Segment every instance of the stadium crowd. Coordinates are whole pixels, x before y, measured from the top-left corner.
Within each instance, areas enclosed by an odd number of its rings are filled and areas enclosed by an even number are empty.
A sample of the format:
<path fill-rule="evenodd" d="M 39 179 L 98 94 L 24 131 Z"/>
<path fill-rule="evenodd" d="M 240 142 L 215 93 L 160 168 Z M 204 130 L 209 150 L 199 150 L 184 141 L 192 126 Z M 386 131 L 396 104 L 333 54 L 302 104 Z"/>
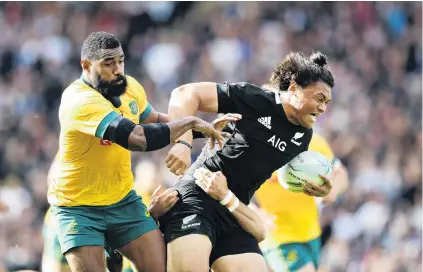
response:
<path fill-rule="evenodd" d="M 328 138 L 336 154 L 349 169 L 351 186 L 342 199 L 332 206 L 323 208 L 321 218 L 327 240 L 323 249 L 322 264 L 330 271 L 422 271 L 422 187 L 421 128 L 422 106 L 422 6 L 421 2 L 214 2 L 45 2 L 1 2 L 0 7 L 0 98 L 0 269 L 39 269 L 43 246 L 42 233 L 43 216 L 48 206 L 46 198 L 48 168 L 57 151 L 59 127 L 57 114 L 61 93 L 66 86 L 80 75 L 80 50 L 83 40 L 92 31 L 102 30 L 114 33 L 124 42 L 126 72 L 143 84 L 150 102 L 157 110 L 166 112 L 170 93 L 173 88 L 187 82 L 206 81 L 247 81 L 259 85 L 266 82 L 276 62 L 290 51 L 302 51 L 308 55 L 315 49 L 327 54 L 335 79 L 333 101 L 327 113 L 321 117 L 315 130 Z M 134 155 L 134 167 L 141 162 L 136 172 L 138 185 L 160 183 L 170 186 L 177 180 L 167 169 L 164 161 L 168 148 L 161 151 Z M 197 156 L 203 142 L 198 139 L 195 148 Z"/>

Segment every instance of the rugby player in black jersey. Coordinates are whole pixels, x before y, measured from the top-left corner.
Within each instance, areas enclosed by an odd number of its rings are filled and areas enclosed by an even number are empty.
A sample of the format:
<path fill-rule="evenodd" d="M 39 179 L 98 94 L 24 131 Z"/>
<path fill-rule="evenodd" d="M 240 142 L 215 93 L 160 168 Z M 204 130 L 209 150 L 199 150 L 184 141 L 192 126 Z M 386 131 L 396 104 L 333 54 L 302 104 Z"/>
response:
<path fill-rule="evenodd" d="M 312 127 L 318 116 L 326 111 L 327 104 L 331 101 L 331 92 L 334 82 L 331 72 L 325 67 L 327 60 L 323 54 L 317 52 L 308 58 L 299 53 L 290 53 L 279 63 L 272 74 L 270 83 L 281 92 L 269 92 L 257 86 L 247 83 L 193 83 L 179 87 L 173 91 L 169 105 L 169 114 L 171 119 L 192 115 L 199 111 L 217 113 L 236 113 L 242 115 L 242 119 L 229 125 L 225 129 L 230 135 L 221 149 L 216 152 L 205 149 L 194 164 L 185 172 L 190 163 L 190 144 L 192 140 L 192 133 L 184 134 L 170 152 L 166 162 L 171 171 L 178 175 L 185 174 L 175 186 L 179 193 L 181 200 L 165 215 L 159 221 L 167 243 L 168 259 L 167 269 L 171 272 L 188 271 L 207 272 L 210 265 L 215 272 L 234 271 L 266 271 L 267 267 L 258 245 L 257 239 L 242 228 L 242 220 L 248 220 L 247 215 L 251 213 L 247 206 L 254 193 L 273 172 L 307 149 L 312 136 Z M 203 167 L 213 172 L 220 172 L 226 177 L 229 189 L 240 201 L 231 203 L 229 198 L 222 199 L 221 203 L 207 195 L 195 182 L 193 175 L 196 169 Z M 310 195 L 325 196 L 330 192 L 330 181 L 324 177 L 325 183 L 320 187 L 307 182 L 307 190 Z"/>

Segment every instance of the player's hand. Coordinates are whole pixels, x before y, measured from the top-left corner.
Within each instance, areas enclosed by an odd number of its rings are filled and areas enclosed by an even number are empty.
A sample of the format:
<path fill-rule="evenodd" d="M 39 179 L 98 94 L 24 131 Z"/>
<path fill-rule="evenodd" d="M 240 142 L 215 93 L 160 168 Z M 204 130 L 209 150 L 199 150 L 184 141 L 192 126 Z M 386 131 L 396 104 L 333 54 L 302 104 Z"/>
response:
<path fill-rule="evenodd" d="M 157 220 L 158 218 L 168 212 L 176 203 L 179 200 L 178 193 L 175 188 L 170 188 L 166 190 L 161 194 L 158 193 L 161 187 L 160 185 L 153 193 L 152 195 L 152 199 L 148 209 L 151 216 Z"/>
<path fill-rule="evenodd" d="M 239 114 L 229 113 L 223 116 L 216 119 L 212 122 L 214 128 L 219 131 L 222 131 L 223 129 L 229 122 L 233 122 L 238 121 L 241 119 L 242 119 L 242 115 Z"/>
<path fill-rule="evenodd" d="M 213 149 L 216 142 L 217 142 L 220 147 L 222 147 L 223 141 L 224 139 L 222 135 L 222 132 L 215 129 L 213 125 L 213 124 L 207 122 L 199 118 L 196 118 L 194 122 L 193 130 L 203 133 L 206 137 L 209 137 L 210 147 L 212 149 Z"/>
<path fill-rule="evenodd" d="M 224 199 L 228 193 L 229 189 L 228 189 L 226 177 L 219 171 L 214 173 L 207 169 L 203 168 L 198 168 L 194 173 L 195 183 L 200 187 L 210 196 L 215 200 L 220 201 Z"/>
<path fill-rule="evenodd" d="M 303 191 L 306 195 L 318 197 L 323 197 L 327 196 L 330 192 L 332 188 L 332 182 L 326 177 L 322 175 L 319 176 L 325 181 L 322 185 L 318 185 L 314 183 L 308 181 L 304 182 L 302 187 Z"/>
<path fill-rule="evenodd" d="M 167 166 L 170 171 L 176 175 L 179 176 L 183 175 L 190 166 L 191 164 L 191 149 L 187 146 L 183 144 L 179 143 L 180 144 L 175 144 L 170 150 L 165 160 Z"/>

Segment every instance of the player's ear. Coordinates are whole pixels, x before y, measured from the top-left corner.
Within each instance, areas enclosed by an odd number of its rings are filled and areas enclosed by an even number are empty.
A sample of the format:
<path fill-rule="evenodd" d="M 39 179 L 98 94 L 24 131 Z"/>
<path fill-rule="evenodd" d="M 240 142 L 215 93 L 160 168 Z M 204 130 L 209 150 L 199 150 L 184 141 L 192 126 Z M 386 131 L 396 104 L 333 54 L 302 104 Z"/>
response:
<path fill-rule="evenodd" d="M 292 96 L 298 96 L 298 92 L 301 92 L 302 90 L 302 88 L 293 80 L 292 80 L 289 85 L 288 90 Z"/>
<path fill-rule="evenodd" d="M 87 71 L 90 72 L 91 63 L 87 60 L 81 60 L 81 63 L 80 61 L 82 69 Z"/>

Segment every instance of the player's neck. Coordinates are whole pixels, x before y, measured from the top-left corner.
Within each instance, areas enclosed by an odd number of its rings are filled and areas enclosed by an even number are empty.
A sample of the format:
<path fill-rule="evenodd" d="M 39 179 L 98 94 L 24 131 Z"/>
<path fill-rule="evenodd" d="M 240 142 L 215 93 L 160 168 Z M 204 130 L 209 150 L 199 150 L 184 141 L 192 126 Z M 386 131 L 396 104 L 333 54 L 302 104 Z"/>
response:
<path fill-rule="evenodd" d="M 290 103 L 289 99 L 288 95 L 289 96 L 288 92 L 279 92 L 280 97 L 282 106 L 286 116 L 289 122 L 295 125 L 299 125 L 299 123 L 296 117 L 297 113 L 297 111 L 295 107 Z"/>
<path fill-rule="evenodd" d="M 96 88 L 93 87 L 92 80 L 87 72 L 83 71 L 81 77 L 79 78 L 85 82 L 83 83 L 85 83 L 90 87 L 94 89 Z"/>

